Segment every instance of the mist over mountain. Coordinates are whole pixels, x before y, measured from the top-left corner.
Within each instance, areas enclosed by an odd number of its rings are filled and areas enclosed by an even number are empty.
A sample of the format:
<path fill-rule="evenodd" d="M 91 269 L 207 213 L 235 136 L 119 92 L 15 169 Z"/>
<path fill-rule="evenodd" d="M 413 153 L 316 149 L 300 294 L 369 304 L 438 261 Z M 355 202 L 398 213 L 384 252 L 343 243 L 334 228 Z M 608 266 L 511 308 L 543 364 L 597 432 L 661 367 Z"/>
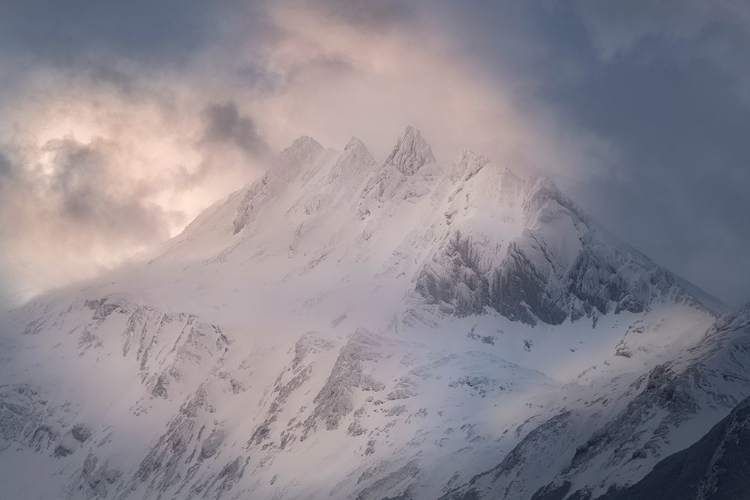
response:
<path fill-rule="evenodd" d="M 737 498 L 746 477 L 741 447 L 750 392 L 750 308 L 732 309 L 612 235 L 546 177 L 533 176 L 466 149 L 454 164 L 441 164 L 421 131 L 408 125 L 385 155 L 373 155 L 364 142 L 354 137 L 339 151 L 304 135 L 267 161 L 265 174 L 205 210 L 179 234 L 139 261 L 86 282 L 49 292 L 0 316 L 0 491 L 10 498 L 196 498 L 518 499 Z M 689 469 L 692 482 L 664 485 Z"/>
<path fill-rule="evenodd" d="M 547 177 L 613 233 L 664 266 L 736 308 L 750 297 L 749 169 L 750 145 L 743 132 L 750 128 L 750 71 L 745 54 L 750 52 L 750 3 L 736 0 L 590 1 L 554 2 L 395 0 L 231 0 L 221 3 L 185 0 L 110 2 L 35 0 L 0 4 L 0 296 L 16 304 L 51 289 L 94 278 L 175 236 L 205 208 L 265 173 L 270 157 L 303 134 L 340 149 L 356 134 L 379 161 L 389 155 L 395 135 L 409 122 L 429 137 L 435 158 L 445 167 L 456 161 L 462 149 L 475 150 L 521 175 L 532 171 Z"/>

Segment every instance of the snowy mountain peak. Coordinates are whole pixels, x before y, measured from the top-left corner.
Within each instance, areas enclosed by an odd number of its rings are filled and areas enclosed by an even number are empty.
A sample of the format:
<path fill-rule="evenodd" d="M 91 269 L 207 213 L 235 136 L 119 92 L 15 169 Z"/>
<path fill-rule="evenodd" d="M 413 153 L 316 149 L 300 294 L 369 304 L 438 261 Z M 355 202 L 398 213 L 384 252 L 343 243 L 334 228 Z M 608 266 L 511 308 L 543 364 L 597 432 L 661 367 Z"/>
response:
<path fill-rule="evenodd" d="M 488 158 L 482 155 L 477 154 L 470 150 L 463 150 L 461 154 L 461 158 L 456 166 L 456 178 L 465 180 L 469 179 L 475 175 L 491 161 Z"/>
<path fill-rule="evenodd" d="M 349 141 L 346 146 L 345 145 L 344 151 L 348 151 L 351 149 L 367 149 L 366 146 L 361 139 L 358 138 L 353 136 Z"/>
<path fill-rule="evenodd" d="M 280 159 L 284 162 L 301 162 L 306 163 L 314 161 L 317 156 L 324 151 L 324 147 L 314 139 L 308 136 L 301 136 L 292 142 L 292 144 L 280 153 Z"/>
<path fill-rule="evenodd" d="M 270 202 L 294 179 L 304 170 L 313 165 L 324 156 L 325 148 L 309 136 L 301 136 L 279 154 L 278 159 L 260 179 L 244 188 L 245 193 L 237 210 L 237 214 L 233 222 L 233 234 L 240 233 L 257 214 L 261 206 Z"/>
<path fill-rule="evenodd" d="M 728 330 L 726 329 L 736 330 L 750 326 L 750 302 L 748 302 L 738 308 L 727 312 L 717 321 L 717 330 Z"/>
<path fill-rule="evenodd" d="M 586 215 L 571 199 L 564 195 L 554 183 L 549 178 L 542 176 L 538 176 L 529 180 L 527 195 L 524 204 L 524 209 L 527 215 L 528 220 L 541 217 L 540 221 L 544 223 L 549 220 L 549 209 L 555 210 L 562 209 L 570 213 L 571 216 L 579 222 L 585 224 L 589 223 Z"/>
<path fill-rule="evenodd" d="M 548 177 L 542 176 L 534 176 L 528 180 L 528 194 L 527 198 L 530 199 L 535 198 L 541 200 L 558 200 L 565 197 L 559 189 Z"/>
<path fill-rule="evenodd" d="M 388 157 L 385 163 L 389 165 L 393 165 L 403 174 L 409 176 L 414 174 L 425 165 L 431 163 L 436 163 L 431 147 L 424 139 L 418 129 L 408 126 L 404 132 L 399 138 L 397 143 Z"/>
<path fill-rule="evenodd" d="M 346 159 L 351 159 L 350 161 L 358 162 L 368 166 L 373 166 L 376 162 L 374 158 L 364 143 L 358 138 L 352 137 L 345 147 L 344 152 L 336 162 L 340 163 Z"/>
<path fill-rule="evenodd" d="M 362 141 L 356 137 L 352 137 L 345 147 L 343 152 L 337 159 L 328 176 L 328 180 L 329 184 L 338 178 L 340 183 L 362 175 L 374 166 L 376 163 L 375 159 Z"/>

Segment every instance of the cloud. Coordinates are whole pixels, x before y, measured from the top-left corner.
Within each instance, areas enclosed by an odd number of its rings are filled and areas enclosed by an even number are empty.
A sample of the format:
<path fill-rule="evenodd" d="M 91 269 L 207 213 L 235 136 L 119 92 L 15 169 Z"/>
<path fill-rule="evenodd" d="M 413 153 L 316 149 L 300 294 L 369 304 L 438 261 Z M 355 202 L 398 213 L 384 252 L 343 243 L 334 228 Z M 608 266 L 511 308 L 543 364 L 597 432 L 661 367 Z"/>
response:
<path fill-rule="evenodd" d="M 260 171 L 256 159 L 265 156 L 269 148 L 257 131 L 252 117 L 230 101 L 220 104 L 195 99 L 193 93 L 165 92 L 141 81 L 128 92 L 111 83 L 67 78 L 68 73 L 55 71 L 33 75 L 27 93 L 35 98 L 18 100 L 6 107 L 10 119 L 0 123 L 8 140 L 0 148 L 0 296 L 25 297 L 42 290 L 92 276 L 166 240 L 218 198 L 243 185 Z"/>
<path fill-rule="evenodd" d="M 147 183 L 127 176 L 127 155 L 115 145 L 99 138 L 84 144 L 70 137 L 46 142 L 40 147 L 17 148 L 9 160 L 7 151 L 2 154 L 5 166 L 0 174 L 0 198 L 2 202 L 0 213 L 0 240 L 6 265 L 26 269 L 29 273 L 20 292 L 34 291 L 35 285 L 46 285 L 46 277 L 54 277 L 53 281 L 71 271 L 87 276 L 99 271 L 102 265 L 130 254 L 133 250 L 169 237 L 171 224 L 182 219 L 181 214 L 169 212 L 149 199 L 155 188 Z"/>
<path fill-rule="evenodd" d="M 45 279 L 43 234 L 47 219 L 70 232 L 69 254 L 92 255 L 97 268 L 120 260 L 176 231 L 207 205 L 261 173 L 269 155 L 302 134 L 311 135 L 327 146 L 341 148 L 353 134 L 363 139 L 378 157 L 384 156 L 403 127 L 409 123 L 421 128 L 442 164 L 452 163 L 464 147 L 474 149 L 513 169 L 548 173 L 615 233 L 683 276 L 734 302 L 750 296 L 746 257 L 750 237 L 741 216 L 749 211 L 741 189 L 748 184 L 743 130 L 747 130 L 750 68 L 743 62 L 750 47 L 750 16 L 742 2 L 579 2 L 564 4 L 518 2 L 275 1 L 127 3 L 121 5 L 33 1 L 0 5 L 0 136 L 7 138 L 0 161 L 0 189 L 34 192 L 48 211 L 24 208 L 23 197 L 0 199 L 0 211 L 28 213 L 27 225 L 4 228 L 0 269 L 12 269 L 17 283 L 28 269 L 39 267 L 39 287 L 63 283 L 87 273 L 72 264 L 68 275 Z M 116 238 L 106 237 L 112 227 L 120 228 Z M 98 247 L 93 241 L 120 241 Z"/>
<path fill-rule="evenodd" d="M 47 181 L 50 187 L 45 192 L 59 217 L 74 228 L 83 230 L 86 234 L 104 238 L 125 241 L 148 241 L 169 235 L 168 223 L 161 207 L 147 203 L 148 197 L 153 194 L 155 187 L 123 175 L 128 165 L 121 162 L 122 154 L 117 144 L 98 138 L 85 145 L 72 138 L 48 141 L 42 148 L 42 153 L 51 156 L 51 170 L 46 179 L 31 179 L 35 183 Z"/>
<path fill-rule="evenodd" d="M 744 4 L 733 2 L 634 2 L 623 12 L 621 3 L 583 3 L 582 16 L 600 57 L 590 61 L 582 78 L 546 86 L 541 96 L 546 105 L 555 107 L 578 128 L 590 130 L 617 149 L 619 156 L 609 158 L 593 176 L 579 177 L 571 188 L 577 198 L 606 225 L 659 262 L 734 304 L 750 299 L 750 283 L 737 269 L 748 269 L 747 245 L 750 241 L 750 227 L 743 220 L 750 211 L 750 199 L 743 193 L 750 184 L 750 170 L 747 166 L 750 150 L 741 131 L 750 127 L 750 101 L 747 93 L 748 69 L 735 52 L 743 47 L 750 51 L 750 18 Z"/>
<path fill-rule="evenodd" d="M 637 44 L 649 39 L 666 39 L 675 44 L 702 38 L 718 27 L 725 29 L 735 27 L 747 28 L 750 23 L 750 7 L 747 3 L 730 0 L 720 0 L 712 2 L 706 2 L 699 0 L 671 0 L 656 2 L 645 0 L 637 0 L 625 3 L 613 1 L 599 1 L 583 0 L 578 3 L 580 15 L 591 32 L 593 42 L 603 58 L 609 59 L 621 52 L 632 50 Z"/>
<path fill-rule="evenodd" d="M 205 126 L 204 132 L 200 142 L 204 145 L 221 144 L 231 144 L 253 155 L 265 156 L 269 154 L 269 147 L 259 133 L 253 120 L 248 116 L 241 115 L 236 103 L 232 101 L 221 103 L 210 103 L 203 109 L 203 115 Z"/>
<path fill-rule="evenodd" d="M 415 6 L 398 0 L 383 0 L 376 2 L 370 2 L 366 0 L 316 0 L 312 2 L 297 2 L 295 6 L 309 8 L 313 5 L 313 10 L 328 18 L 351 25 L 372 30 L 389 29 L 394 25 L 407 25 L 416 18 Z"/>
<path fill-rule="evenodd" d="M 63 3 L 52 0 L 31 0 L 23 2 L 4 2 L 0 8 L 0 46 L 15 57 L 32 57 L 39 63 L 67 66 L 85 64 L 101 56 L 130 59 L 139 63 L 180 64 L 211 41 L 219 27 L 224 11 L 205 2 L 186 2 L 167 0 L 156 4 L 142 0 L 109 4 L 79 0 L 74 0 Z"/>
<path fill-rule="evenodd" d="M 741 193 L 750 185 L 749 151 L 742 136 L 750 121 L 750 69 L 745 60 L 750 47 L 750 11 L 746 3 L 729 1 L 708 3 L 699 1 L 635 2 L 584 1 L 568 4 L 477 4 L 468 9 L 464 3 L 450 10 L 451 26 L 475 62 L 483 62 L 494 77 L 510 87 L 528 115 L 546 114 L 536 121 L 535 149 L 543 151 L 532 163 L 552 177 L 605 226 L 664 265 L 735 305 L 750 298 L 750 281 L 736 270 L 748 268 L 747 246 L 750 241 L 749 226 L 740 220 L 750 211 L 749 198 Z M 565 149 L 578 149 L 578 155 Z"/>

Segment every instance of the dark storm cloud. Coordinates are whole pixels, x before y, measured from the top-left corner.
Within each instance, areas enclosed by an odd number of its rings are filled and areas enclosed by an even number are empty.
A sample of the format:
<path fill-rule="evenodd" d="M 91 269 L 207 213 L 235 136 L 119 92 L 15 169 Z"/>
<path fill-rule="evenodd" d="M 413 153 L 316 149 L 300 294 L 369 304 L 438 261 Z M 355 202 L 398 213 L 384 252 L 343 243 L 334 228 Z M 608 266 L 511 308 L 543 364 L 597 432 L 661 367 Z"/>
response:
<path fill-rule="evenodd" d="M 153 186 L 123 177 L 122 172 L 128 166 L 118 161 L 118 145 L 97 139 L 89 144 L 83 144 L 73 139 L 54 140 L 43 148 L 54 155 L 54 171 L 49 192 L 56 201 L 59 215 L 86 231 L 93 230 L 109 239 L 116 233 L 118 239 L 144 241 L 162 238 L 168 235 L 169 224 L 164 212 L 159 206 L 146 202 L 148 196 L 154 193 Z"/>
<path fill-rule="evenodd" d="M 93 85 L 106 85 L 126 98 L 141 99 L 145 96 L 147 79 L 176 71 L 184 71 L 194 57 L 221 40 L 223 19 L 234 3 L 186 2 L 171 0 L 152 2 L 141 0 L 122 2 L 75 0 L 61 2 L 53 0 L 30 0 L 15 2 L 0 2 L 0 84 L 3 89 L 3 98 L 12 101 L 21 100 L 38 73 L 54 71 L 61 84 L 76 79 L 84 92 L 91 91 L 95 100 L 97 90 L 84 88 Z M 241 14 L 247 9 L 234 8 Z"/>
<path fill-rule="evenodd" d="M 0 150 L 0 187 L 2 187 L 4 183 L 11 179 L 14 174 L 13 166 L 10 161 L 4 153 Z"/>
<path fill-rule="evenodd" d="M 126 243 L 160 240 L 168 235 L 169 216 L 161 207 L 147 201 L 149 195 L 154 193 L 153 187 L 128 177 L 126 163 L 116 144 L 101 140 L 94 140 L 87 145 L 70 138 L 50 141 L 43 146 L 43 152 L 51 157 L 51 172 L 42 172 L 32 158 L 16 155 L 16 161 L 23 164 L 14 165 L 4 154 L 0 153 L 1 163 L 9 166 L 0 172 L 0 189 L 5 205 L 13 209 L 13 221 L 5 219 L 0 227 L 6 238 L 18 229 L 12 222 L 20 221 L 38 228 L 51 229 L 60 242 L 71 239 L 116 245 Z M 1 173 L 10 171 L 10 176 Z"/>
<path fill-rule="evenodd" d="M 157 1 L 138 0 L 119 2 L 84 0 L 57 1 L 53 0 L 29 0 L 16 2 L 0 2 L 0 56 L 4 71 L 0 72 L 0 82 L 10 91 L 22 89 L 29 74 L 41 68 L 52 68 L 79 78 L 85 77 L 94 82 L 112 84 L 124 93 L 141 91 L 143 81 L 150 77 L 162 77 L 171 72 L 185 74 L 196 59 L 210 50 L 225 49 L 228 54 L 236 49 L 240 37 L 256 37 L 262 42 L 273 40 L 279 34 L 263 8 L 267 0 L 230 0 L 219 2 L 171 0 Z M 246 60 L 245 69 L 254 68 L 254 75 L 247 72 L 241 75 L 250 84 L 264 83 L 269 89 L 274 87 L 273 75 L 256 63 Z M 228 64 L 216 78 L 223 78 L 232 73 L 234 69 Z"/>
<path fill-rule="evenodd" d="M 200 136 L 195 142 L 194 148 L 201 153 L 202 159 L 197 168 L 191 171 L 180 169 L 169 179 L 170 183 L 183 189 L 189 189 L 199 185 L 210 177 L 232 169 L 252 171 L 255 165 L 269 159 L 272 153 L 272 149 L 258 131 L 254 120 L 250 115 L 241 112 L 236 102 L 228 101 L 221 103 L 208 103 L 200 113 L 202 130 Z M 231 153 L 240 152 L 239 158 Z"/>
<path fill-rule="evenodd" d="M 292 84 L 302 82 L 310 78 L 340 78 L 350 73 L 356 73 L 358 70 L 353 62 L 339 54 L 322 54 L 293 65 L 286 71 L 285 80 L 287 84 Z"/>
<path fill-rule="evenodd" d="M 51 226 L 66 232 L 60 239 L 91 241 L 115 247 L 124 244 L 149 244 L 165 239 L 179 213 L 169 213 L 150 199 L 176 185 L 192 186 L 221 169 L 232 168 L 221 164 L 217 151 L 222 147 L 235 148 L 252 157 L 262 157 L 269 154 L 269 147 L 259 134 L 251 117 L 240 112 L 236 103 L 230 101 L 221 104 L 211 103 L 202 111 L 203 132 L 196 145 L 203 153 L 203 160 L 196 172 L 166 171 L 155 177 L 139 177 L 130 172 L 133 153 L 114 140 L 95 138 L 85 144 L 72 137 L 47 141 L 36 151 L 27 152 L 17 146 L 6 145 L 4 152 L 0 147 L 0 193 L 3 205 L 16 211 L 16 217 L 35 227 Z M 5 225 L 0 224 L 0 236 L 7 238 L 20 228 L 6 220 Z M 39 155 L 49 157 L 46 169 L 37 164 Z"/>
<path fill-rule="evenodd" d="M 578 176 L 576 165 L 555 164 L 555 158 L 545 168 L 595 217 L 614 232 L 661 263 L 733 304 L 750 299 L 750 225 L 747 220 L 750 209 L 750 142 L 746 138 L 750 125 L 750 58 L 750 4 L 739 2 L 585 2 L 546 5 L 536 2 L 478 2 L 449 5 L 450 15 L 458 21 L 453 27 L 468 54 L 485 63 L 485 70 L 501 80 L 509 76 L 516 81 L 516 100 L 531 112 L 538 107 L 555 110 L 562 125 L 591 132 L 617 152 L 609 157 L 592 158 L 592 175 Z"/>
<path fill-rule="evenodd" d="M 172 0 L 153 2 L 140 0 L 125 2 L 101 2 L 85 0 L 76 0 L 61 2 L 53 0 L 30 0 L 18 2 L 1 2 L 0 7 L 0 45 L 5 52 L 37 58 L 51 63 L 65 65 L 84 62 L 97 52 L 118 56 L 137 58 L 138 62 L 157 61 L 179 64 L 189 55 L 208 43 L 216 30 L 222 9 L 211 2 L 187 2 Z"/>
<path fill-rule="evenodd" d="M 407 24 L 415 19 L 415 4 L 398 0 L 382 0 L 375 2 L 364 0 L 316 0 L 310 4 L 322 14 L 356 26 L 374 29 L 389 27 L 395 24 Z"/>
<path fill-rule="evenodd" d="M 20 295 L 38 292 L 40 287 L 63 284 L 74 276 L 85 277 L 97 272 L 109 256 L 159 242 L 167 237 L 174 222 L 179 216 L 150 201 L 154 186 L 140 182 L 128 174 L 129 163 L 126 155 L 116 144 L 96 138 L 86 145 L 71 138 L 47 141 L 41 149 L 6 145 L 0 148 L 0 301 L 7 298 L 13 300 Z M 39 164 L 40 155 L 49 159 L 44 166 Z"/>
<path fill-rule="evenodd" d="M 637 4 L 629 17 L 614 9 L 607 11 L 598 3 L 594 14 L 583 11 L 583 17 L 597 19 L 591 43 L 606 44 L 604 59 L 592 61 L 581 78 L 548 85 L 540 92 L 541 99 L 559 108 L 572 123 L 593 131 L 616 147 L 619 154 L 593 178 L 581 179 L 575 188 L 577 197 L 605 224 L 658 261 L 733 303 L 750 299 L 750 261 L 747 250 L 750 240 L 750 224 L 746 223 L 750 208 L 750 144 L 746 136 L 750 126 L 750 108 L 744 92 L 749 79 L 750 31 L 741 18 L 728 16 L 719 7 L 703 18 L 690 4 L 670 4 L 673 9 L 665 10 L 663 4 Z M 602 25 L 614 31 L 614 22 L 618 25 L 610 40 L 602 40 Z"/>
<path fill-rule="evenodd" d="M 736 90 L 739 81 L 711 60 L 702 57 L 681 62 L 662 56 L 654 58 L 649 54 L 665 51 L 657 41 L 648 41 L 633 51 L 594 71 L 590 77 L 568 88 L 550 89 L 548 97 L 563 108 L 567 116 L 615 144 L 621 156 L 609 166 L 611 174 L 585 181 L 577 188 L 585 203 L 602 214 L 603 221 L 658 260 L 674 268 L 719 294 L 736 300 L 743 295 L 750 299 L 750 287 L 746 279 L 736 280 L 737 265 L 745 265 L 750 232 L 747 216 L 750 212 L 750 143 L 745 136 L 750 128 L 750 109 Z"/>
<path fill-rule="evenodd" d="M 253 120 L 250 116 L 241 114 L 237 105 L 233 100 L 222 103 L 210 103 L 203 111 L 203 115 L 205 127 L 201 143 L 206 144 L 232 144 L 252 155 L 263 156 L 269 154 L 270 149 L 265 140 L 261 137 Z"/>

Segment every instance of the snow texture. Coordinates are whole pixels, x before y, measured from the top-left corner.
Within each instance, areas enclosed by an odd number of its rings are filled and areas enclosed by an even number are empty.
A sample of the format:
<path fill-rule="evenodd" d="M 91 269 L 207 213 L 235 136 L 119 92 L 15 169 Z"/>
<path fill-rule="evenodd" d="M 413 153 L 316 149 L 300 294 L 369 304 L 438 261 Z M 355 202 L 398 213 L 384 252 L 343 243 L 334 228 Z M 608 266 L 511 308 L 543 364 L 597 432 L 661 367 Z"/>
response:
<path fill-rule="evenodd" d="M 610 235 L 545 178 L 525 178 L 469 150 L 453 166 L 441 168 L 420 132 L 409 126 L 383 161 L 377 161 L 356 137 L 339 153 L 303 136 L 280 154 L 262 177 L 209 208 L 149 258 L 84 285 L 51 292 L 19 308 L 0 314 L 0 481 L 3 498 L 147 499 L 170 498 L 358 498 L 362 499 L 593 498 L 639 483 L 666 457 L 689 447 L 750 395 L 750 306 L 723 315 L 722 304 Z"/>

